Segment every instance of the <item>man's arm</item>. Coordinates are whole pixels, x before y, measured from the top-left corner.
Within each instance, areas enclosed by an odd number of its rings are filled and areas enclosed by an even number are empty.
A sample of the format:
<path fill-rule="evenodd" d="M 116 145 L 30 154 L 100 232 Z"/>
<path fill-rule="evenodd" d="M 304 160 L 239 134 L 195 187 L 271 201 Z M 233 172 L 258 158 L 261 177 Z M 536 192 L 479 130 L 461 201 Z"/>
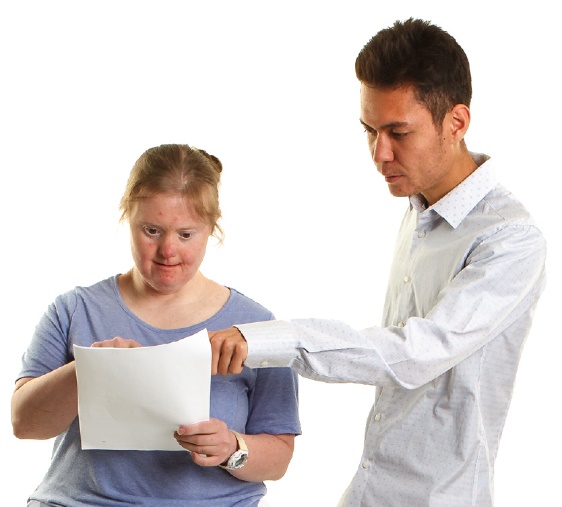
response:
<path fill-rule="evenodd" d="M 546 252 L 544 240 L 534 227 L 516 228 L 507 227 L 477 246 L 470 261 L 449 283 L 440 293 L 434 307 L 424 316 L 411 316 L 403 326 L 373 327 L 359 331 L 340 321 L 321 319 L 300 319 L 288 321 L 272 321 L 237 325 L 240 331 L 233 329 L 213 333 L 213 368 L 221 374 L 240 372 L 244 362 L 250 367 L 288 366 L 304 377 L 325 382 L 348 382 L 382 386 L 391 385 L 414 389 L 429 382 L 456 365 L 495 338 L 507 333 L 504 339 L 508 340 L 511 333 L 527 334 L 534 308 L 544 285 L 544 261 Z M 495 255 L 500 246 L 503 255 Z"/>

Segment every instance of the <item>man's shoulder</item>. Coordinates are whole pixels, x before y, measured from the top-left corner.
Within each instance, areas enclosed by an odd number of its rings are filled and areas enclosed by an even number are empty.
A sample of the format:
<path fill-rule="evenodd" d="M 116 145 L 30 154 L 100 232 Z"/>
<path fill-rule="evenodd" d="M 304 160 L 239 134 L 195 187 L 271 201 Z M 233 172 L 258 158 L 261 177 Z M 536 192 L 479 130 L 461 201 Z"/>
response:
<path fill-rule="evenodd" d="M 476 212 L 477 214 L 490 216 L 497 219 L 500 222 L 506 225 L 537 226 L 536 222 L 521 200 L 520 200 L 509 190 L 501 184 L 499 182 L 481 201 L 477 207 Z"/>

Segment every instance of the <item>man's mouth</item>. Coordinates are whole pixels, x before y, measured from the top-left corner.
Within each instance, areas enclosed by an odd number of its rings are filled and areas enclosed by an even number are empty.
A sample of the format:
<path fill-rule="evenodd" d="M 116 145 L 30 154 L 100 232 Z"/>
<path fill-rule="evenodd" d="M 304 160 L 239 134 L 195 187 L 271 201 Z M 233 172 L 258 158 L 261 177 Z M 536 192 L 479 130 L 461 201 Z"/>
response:
<path fill-rule="evenodd" d="M 403 176 L 399 174 L 392 175 L 394 174 L 390 174 L 388 175 L 383 175 L 387 183 L 394 183 Z"/>

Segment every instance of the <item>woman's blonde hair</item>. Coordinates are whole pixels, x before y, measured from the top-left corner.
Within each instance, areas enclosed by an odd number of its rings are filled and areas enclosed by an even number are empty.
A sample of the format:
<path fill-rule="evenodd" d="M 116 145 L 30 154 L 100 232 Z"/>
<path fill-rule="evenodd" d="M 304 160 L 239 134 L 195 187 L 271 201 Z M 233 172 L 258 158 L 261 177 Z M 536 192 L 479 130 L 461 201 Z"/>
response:
<path fill-rule="evenodd" d="M 223 233 L 218 223 L 221 216 L 218 194 L 222 165 L 219 159 L 203 150 L 192 147 L 186 144 L 165 144 L 147 150 L 141 155 L 132 168 L 119 208 L 122 213 L 120 221 L 125 221 L 129 219 L 132 207 L 142 199 L 156 195 L 163 194 L 181 195 L 196 214 L 211 226 L 212 235 L 221 240 Z"/>

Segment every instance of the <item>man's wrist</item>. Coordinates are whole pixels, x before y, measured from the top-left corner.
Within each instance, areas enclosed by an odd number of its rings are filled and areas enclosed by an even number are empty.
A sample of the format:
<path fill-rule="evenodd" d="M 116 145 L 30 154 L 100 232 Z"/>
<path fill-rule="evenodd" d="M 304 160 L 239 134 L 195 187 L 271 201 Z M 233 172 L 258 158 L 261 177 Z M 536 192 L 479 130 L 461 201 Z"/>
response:
<path fill-rule="evenodd" d="M 236 329 L 244 340 L 247 341 L 244 335 L 238 326 L 231 326 L 235 329 Z"/>
<path fill-rule="evenodd" d="M 272 320 L 242 324 L 238 324 L 236 327 L 244 337 L 247 345 L 247 356 L 245 361 L 245 365 L 251 368 L 259 368 L 277 366 L 285 367 L 290 365 L 299 352 L 298 351 L 299 344 L 293 335 L 291 325 L 289 321 Z"/>

